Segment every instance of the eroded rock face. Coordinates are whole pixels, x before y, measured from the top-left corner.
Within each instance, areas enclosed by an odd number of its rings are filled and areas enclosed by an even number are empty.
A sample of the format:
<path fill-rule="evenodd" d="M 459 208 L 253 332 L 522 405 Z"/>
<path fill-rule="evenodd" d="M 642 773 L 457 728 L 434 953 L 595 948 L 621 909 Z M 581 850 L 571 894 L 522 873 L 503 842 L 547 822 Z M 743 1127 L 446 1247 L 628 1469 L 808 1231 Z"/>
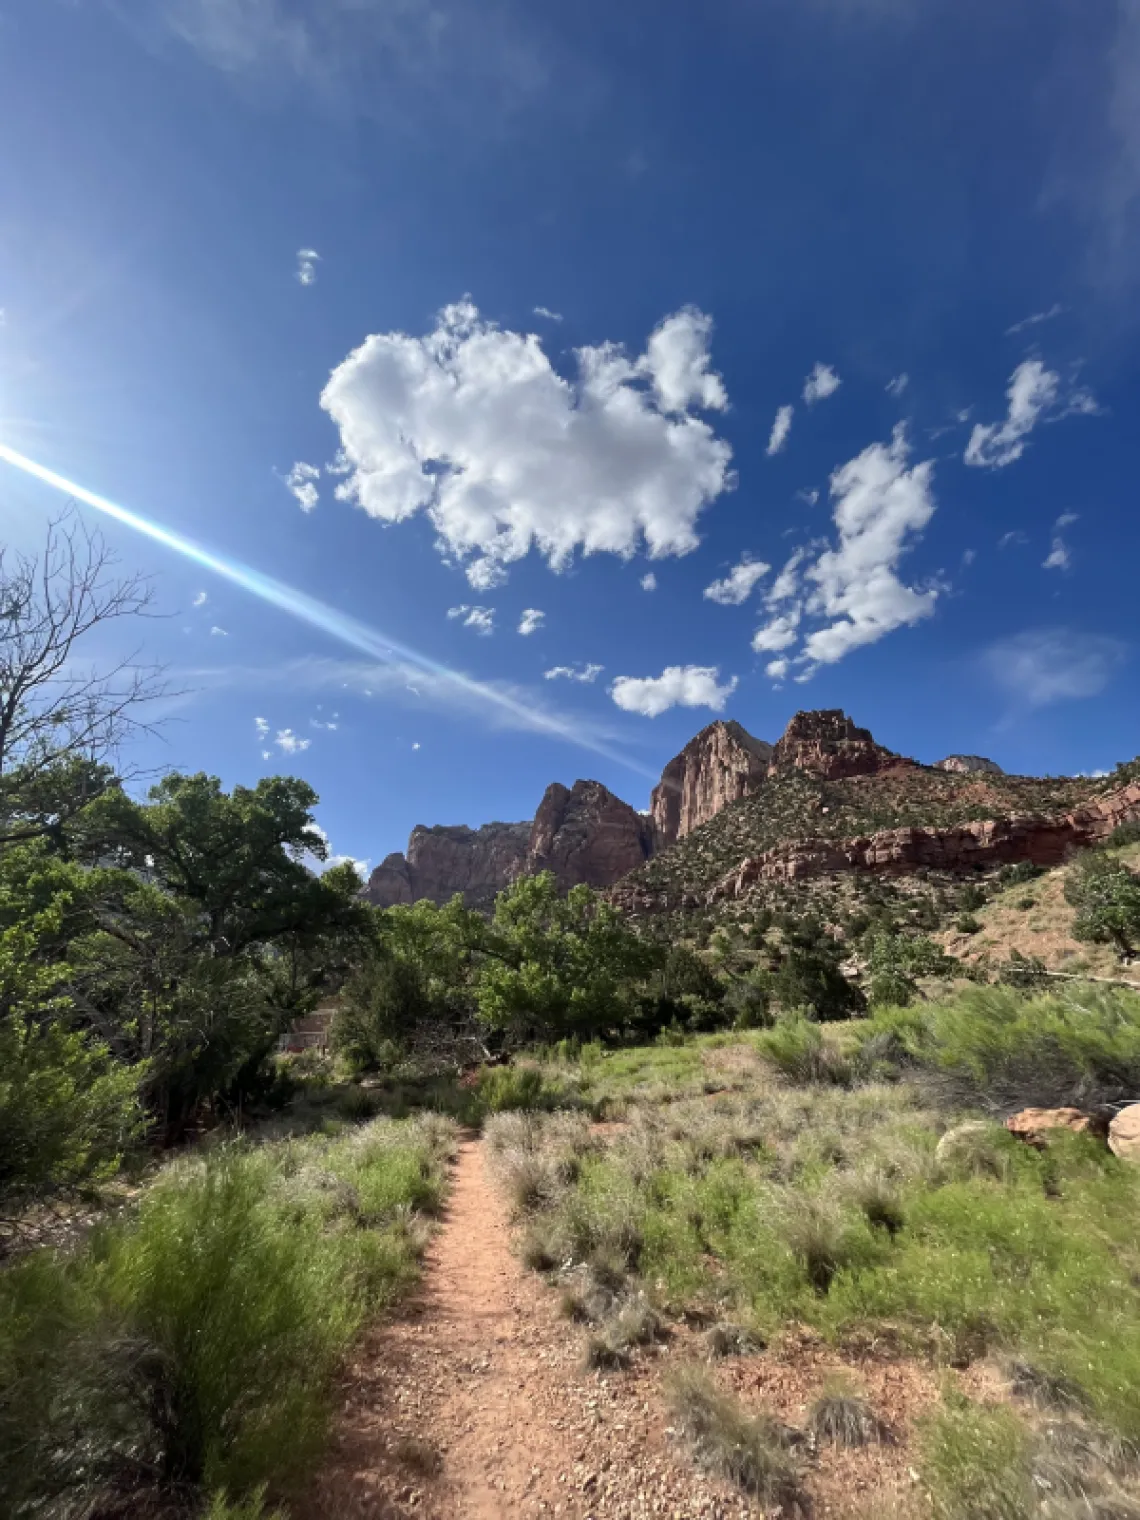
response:
<path fill-rule="evenodd" d="M 1037 1149 L 1043 1149 L 1047 1143 L 1051 1132 L 1085 1133 L 1103 1136 L 1107 1131 L 1107 1125 L 1097 1117 L 1074 1107 L 1056 1108 L 1026 1108 L 1006 1118 L 1005 1127 L 1011 1134 Z"/>
<path fill-rule="evenodd" d="M 371 873 L 363 895 L 376 906 L 382 908 L 411 903 L 413 899 L 410 874 L 406 857 L 401 852 L 392 852 Z"/>
<path fill-rule="evenodd" d="M 955 754 L 936 762 L 933 768 L 959 774 L 981 774 L 1004 775 L 1002 768 L 988 758 L 972 755 Z"/>
<path fill-rule="evenodd" d="M 771 754 L 769 775 L 789 768 L 806 771 L 823 779 L 834 779 L 873 774 L 890 767 L 914 765 L 876 743 L 869 730 L 857 727 L 841 709 L 797 712 Z"/>
<path fill-rule="evenodd" d="M 793 881 L 836 872 L 871 871 L 902 874 L 925 868 L 959 872 L 1027 861 L 1047 869 L 1062 864 L 1071 850 L 1099 843 L 1108 837 L 1119 824 L 1140 817 L 1140 782 L 1135 782 L 1072 812 L 1058 817 L 1022 816 L 977 821 L 942 829 L 906 828 L 880 831 L 862 838 L 842 840 L 806 839 L 745 859 L 708 893 L 708 902 L 741 897 L 752 883 L 759 880 Z"/>
<path fill-rule="evenodd" d="M 597 781 L 577 780 L 571 789 L 557 782 L 547 788 L 531 829 L 525 868 L 527 875 L 550 869 L 563 890 L 582 883 L 597 888 L 606 887 L 645 862 L 652 851 L 652 827 L 649 821 Z"/>
<path fill-rule="evenodd" d="M 489 910 L 498 894 L 520 876 L 551 869 L 561 891 L 582 883 L 595 887 L 606 887 L 644 863 L 652 852 L 652 824 L 597 781 L 578 780 L 571 789 L 557 782 L 548 788 L 533 822 L 487 824 L 476 830 L 466 826 L 418 826 L 412 831 L 406 854 L 392 853 L 373 871 L 363 896 L 380 908 L 427 899 L 443 905 L 459 892 L 469 907 Z"/>
<path fill-rule="evenodd" d="M 476 829 L 462 825 L 426 827 L 417 825 L 410 837 L 406 856 L 391 853 L 373 872 L 363 895 L 380 908 L 427 898 L 442 905 L 459 891 L 470 906 L 486 906 L 523 870 L 530 834 L 530 824 L 493 822 Z"/>
<path fill-rule="evenodd" d="M 725 806 L 749 794 L 762 784 L 767 775 L 774 747 L 754 737 L 735 721 L 717 721 L 702 730 L 665 768 L 660 782 L 652 793 L 650 807 L 656 848 L 665 848 L 709 820 Z"/>

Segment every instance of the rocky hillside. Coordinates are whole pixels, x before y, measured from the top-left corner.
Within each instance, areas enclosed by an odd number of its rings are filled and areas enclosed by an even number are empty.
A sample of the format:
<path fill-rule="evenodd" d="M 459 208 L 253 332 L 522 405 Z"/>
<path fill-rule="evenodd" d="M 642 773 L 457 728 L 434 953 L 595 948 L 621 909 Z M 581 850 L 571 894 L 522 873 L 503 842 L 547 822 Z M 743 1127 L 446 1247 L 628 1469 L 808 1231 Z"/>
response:
<path fill-rule="evenodd" d="M 660 854 L 614 889 L 614 899 L 637 913 L 696 909 L 745 897 L 758 883 L 791 883 L 848 872 L 901 876 L 932 872 L 959 874 L 1026 860 L 1041 865 L 1056 865 L 1070 849 L 1103 840 L 1119 822 L 1140 815 L 1140 777 L 1128 766 L 1109 779 L 1014 777 L 969 763 L 974 757 L 950 757 L 968 763 L 925 767 L 883 748 L 841 712 L 797 714 L 774 750 L 766 779 Z"/>
<path fill-rule="evenodd" d="M 717 721 L 702 730 L 665 768 L 651 796 L 650 812 L 656 849 L 665 848 L 683 838 L 718 814 L 725 806 L 755 791 L 767 777 L 774 746 L 752 736 L 735 721 Z"/>

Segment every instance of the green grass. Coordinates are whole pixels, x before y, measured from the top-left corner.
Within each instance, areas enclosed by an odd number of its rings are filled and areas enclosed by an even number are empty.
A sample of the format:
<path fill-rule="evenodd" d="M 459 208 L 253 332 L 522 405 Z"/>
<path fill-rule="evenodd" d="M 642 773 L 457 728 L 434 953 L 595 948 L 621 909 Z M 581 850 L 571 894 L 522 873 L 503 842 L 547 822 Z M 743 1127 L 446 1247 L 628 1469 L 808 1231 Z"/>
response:
<path fill-rule="evenodd" d="M 664 1314 L 699 1312 L 744 1323 L 769 1340 L 794 1321 L 811 1325 L 842 1349 L 885 1327 L 919 1356 L 958 1366 L 991 1354 L 1020 1357 L 1080 1399 L 1092 1418 L 1131 1440 L 1140 1438 L 1140 1170 L 1119 1161 L 1091 1136 L 1060 1135 L 1041 1153 L 1015 1140 L 994 1120 L 945 1104 L 945 1088 L 926 1076 L 968 1073 L 973 1094 L 1043 1071 L 1083 1091 L 1129 1069 L 1135 1025 L 1134 1000 L 1095 996 L 1030 998 L 1003 989 L 884 1016 L 863 1029 L 793 1031 L 812 1052 L 815 1033 L 850 1063 L 850 1088 L 812 1079 L 814 1067 L 786 1060 L 767 1032 L 740 1048 L 761 1050 L 774 1069 L 735 1093 L 628 1104 L 627 1126 L 517 1202 L 527 1221 L 528 1258 L 543 1270 L 608 1267 L 627 1293 L 644 1292 Z M 662 1051 L 621 1051 L 622 1066 L 637 1079 L 657 1065 Z M 530 1134 L 529 1156 L 541 1166 L 546 1147 L 541 1116 Z M 687 1072 L 693 1073 L 701 1049 L 689 1044 Z M 965 1136 L 939 1149 L 940 1137 L 951 1130 Z M 777 1074 L 788 1069 L 809 1079 L 795 1084 Z M 868 1080 L 872 1068 L 892 1080 Z"/>
<path fill-rule="evenodd" d="M 72 1257 L 37 1253 L 0 1274 L 0 1508 L 14 1515 L 96 1510 L 109 1494 L 134 1495 L 139 1506 L 212 1494 L 215 1514 L 257 1515 L 263 1488 L 276 1500 L 302 1483 L 319 1457 L 326 1433 L 332 1375 L 366 1320 L 390 1304 L 413 1282 L 427 1233 L 421 1217 L 439 1206 L 451 1128 L 432 1119 L 404 1124 L 381 1120 L 339 1137 L 224 1147 L 169 1168 L 127 1223 L 102 1228 Z"/>

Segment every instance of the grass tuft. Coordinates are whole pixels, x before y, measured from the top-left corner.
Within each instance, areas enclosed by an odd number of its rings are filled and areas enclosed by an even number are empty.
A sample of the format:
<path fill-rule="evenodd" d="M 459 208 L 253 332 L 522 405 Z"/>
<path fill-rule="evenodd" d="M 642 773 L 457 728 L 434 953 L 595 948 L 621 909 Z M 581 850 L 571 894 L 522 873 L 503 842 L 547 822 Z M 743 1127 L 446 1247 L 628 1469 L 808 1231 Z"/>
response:
<path fill-rule="evenodd" d="M 855 1448 L 882 1443 L 889 1438 L 887 1430 L 864 1397 L 845 1384 L 837 1383 L 816 1398 L 809 1409 L 808 1428 L 817 1442 L 847 1448 Z"/>
<path fill-rule="evenodd" d="M 698 1461 L 716 1475 L 730 1481 L 766 1505 L 778 1506 L 790 1513 L 799 1513 L 805 1506 L 798 1467 L 789 1449 L 788 1433 L 771 1414 L 749 1414 L 736 1399 L 720 1390 L 704 1371 L 690 1366 L 675 1372 L 669 1387 L 670 1406 L 677 1428 L 690 1444 Z"/>

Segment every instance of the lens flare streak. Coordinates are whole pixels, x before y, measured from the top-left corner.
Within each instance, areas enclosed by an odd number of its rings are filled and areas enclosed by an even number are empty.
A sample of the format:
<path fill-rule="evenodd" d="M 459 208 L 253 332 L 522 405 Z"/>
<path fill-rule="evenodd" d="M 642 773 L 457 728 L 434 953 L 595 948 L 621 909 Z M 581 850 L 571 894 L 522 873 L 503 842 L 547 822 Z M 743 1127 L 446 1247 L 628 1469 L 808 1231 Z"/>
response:
<path fill-rule="evenodd" d="M 0 460 L 160 544 L 302 622 L 383 664 L 408 664 L 450 685 L 455 691 L 499 711 L 520 726 L 595 753 L 653 780 L 653 772 L 619 751 L 585 735 L 563 720 L 553 717 L 484 682 L 480 682 L 442 664 L 300 590 L 233 559 L 224 557 L 165 527 L 86 488 L 0 442 Z"/>

